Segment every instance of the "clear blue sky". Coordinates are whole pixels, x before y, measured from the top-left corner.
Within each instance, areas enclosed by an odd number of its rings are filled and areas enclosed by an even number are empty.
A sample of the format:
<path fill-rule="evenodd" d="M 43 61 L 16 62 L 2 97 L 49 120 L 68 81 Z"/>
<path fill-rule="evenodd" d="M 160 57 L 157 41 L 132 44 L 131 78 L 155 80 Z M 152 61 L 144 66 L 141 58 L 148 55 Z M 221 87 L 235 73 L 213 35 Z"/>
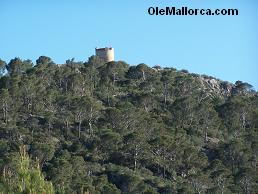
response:
<path fill-rule="evenodd" d="M 95 47 L 114 46 L 116 60 L 123 60 L 130 64 L 135 65 L 143 62 L 151 66 L 158 64 L 164 67 L 174 67 L 178 69 L 186 69 L 191 72 L 210 75 L 232 82 L 241 80 L 251 84 L 258 90 L 258 0 L 132 0 L 128 1 L 114 0 L 0 0 L 0 57 L 7 62 L 16 56 L 25 59 L 30 59 L 34 62 L 39 56 L 44 55 L 51 57 L 57 63 L 64 63 L 66 59 L 73 58 L 78 61 L 84 61 L 94 54 Z M 151 6 L 157 6 L 161 7 L 170 6 L 186 6 L 194 8 L 239 8 L 239 16 L 149 16 L 146 10 Z"/>

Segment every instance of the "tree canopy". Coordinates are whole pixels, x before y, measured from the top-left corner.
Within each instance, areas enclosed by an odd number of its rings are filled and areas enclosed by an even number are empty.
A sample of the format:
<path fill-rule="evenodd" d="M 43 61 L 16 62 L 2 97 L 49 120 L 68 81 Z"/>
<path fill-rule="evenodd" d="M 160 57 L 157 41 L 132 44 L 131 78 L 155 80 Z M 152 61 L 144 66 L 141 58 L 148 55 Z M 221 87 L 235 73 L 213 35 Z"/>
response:
<path fill-rule="evenodd" d="M 171 193 L 238 193 L 251 194 L 257 192 L 258 104 L 257 92 L 247 83 L 238 81 L 234 84 L 222 81 L 212 77 L 192 74 L 185 70 L 179 71 L 173 68 L 151 67 L 143 63 L 133 67 L 122 61 L 117 61 L 106 63 L 96 56 L 90 57 L 88 61 L 80 62 L 70 59 L 64 64 L 55 64 L 50 57 L 40 56 L 35 65 L 31 61 L 14 58 L 8 63 L 0 59 L 0 193 L 79 193 L 128 194 L 141 193 L 150 194 L 160 193 L 164 194 Z"/>

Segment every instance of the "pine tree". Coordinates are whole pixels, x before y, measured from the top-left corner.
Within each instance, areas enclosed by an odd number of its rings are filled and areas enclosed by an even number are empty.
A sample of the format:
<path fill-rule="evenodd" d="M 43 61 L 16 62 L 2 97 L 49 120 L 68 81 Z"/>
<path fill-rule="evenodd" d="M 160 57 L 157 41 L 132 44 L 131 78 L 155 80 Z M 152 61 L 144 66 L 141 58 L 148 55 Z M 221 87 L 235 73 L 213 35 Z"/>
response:
<path fill-rule="evenodd" d="M 16 179 L 16 183 L 15 181 L 8 180 L 8 179 L 5 175 L 6 172 L 3 173 L 3 178 L 0 185 L 0 189 L 1 189 L 3 194 L 5 193 L 26 194 L 53 194 L 54 192 L 53 186 L 52 183 L 44 180 L 44 177 L 39 166 L 39 162 L 37 161 L 35 166 L 32 165 L 31 159 L 30 159 L 26 150 L 26 146 L 22 145 L 21 147 L 20 145 L 20 157 L 19 159 L 17 172 L 15 173 L 16 177 L 13 179 Z"/>

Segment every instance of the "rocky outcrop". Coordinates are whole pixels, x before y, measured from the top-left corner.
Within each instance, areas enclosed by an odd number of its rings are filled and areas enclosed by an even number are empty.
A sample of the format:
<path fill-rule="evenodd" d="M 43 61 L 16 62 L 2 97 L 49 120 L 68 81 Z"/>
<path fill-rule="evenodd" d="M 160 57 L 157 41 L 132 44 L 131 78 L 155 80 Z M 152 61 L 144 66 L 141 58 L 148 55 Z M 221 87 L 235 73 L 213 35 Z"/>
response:
<path fill-rule="evenodd" d="M 208 76 L 203 75 L 199 75 L 197 79 L 200 81 L 201 85 L 203 90 L 209 93 L 214 93 L 220 96 L 226 96 L 230 95 L 234 87 L 234 84 L 228 82 L 222 81 L 218 79 Z"/>

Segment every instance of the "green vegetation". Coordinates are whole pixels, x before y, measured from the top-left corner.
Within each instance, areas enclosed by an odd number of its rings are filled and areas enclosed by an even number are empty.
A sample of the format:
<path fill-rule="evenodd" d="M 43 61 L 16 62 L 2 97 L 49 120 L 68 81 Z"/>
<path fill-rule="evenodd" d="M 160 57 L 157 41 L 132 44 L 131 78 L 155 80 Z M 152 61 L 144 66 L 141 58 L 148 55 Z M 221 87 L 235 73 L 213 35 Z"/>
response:
<path fill-rule="evenodd" d="M 36 163 L 36 167 L 32 167 L 30 163 L 31 163 L 30 159 L 26 151 L 26 150 L 25 146 L 20 146 L 20 155 L 16 171 L 14 171 L 18 174 L 13 175 L 15 177 L 11 177 L 13 172 L 9 169 L 6 169 L 4 166 L 3 173 L 3 177 L 1 177 L 1 186 L 0 184 L 1 193 L 13 193 L 17 194 L 18 193 L 22 194 L 25 193 L 36 194 L 41 193 L 48 194 L 52 194 L 54 193 L 52 183 L 45 181 L 40 169 L 39 164 L 40 163 Z"/>
<path fill-rule="evenodd" d="M 30 60 L 13 59 L 8 64 L 0 59 L 0 193 L 49 193 L 112 194 L 124 193 L 129 194 L 181 193 L 193 194 L 197 193 L 224 194 L 236 193 L 251 194 L 257 192 L 257 188 L 258 104 L 257 94 L 250 84 L 238 81 L 234 85 L 211 77 L 192 74 L 185 70 L 179 71 L 173 68 L 162 68 L 158 66 L 151 68 L 144 64 L 130 66 L 122 61 L 105 63 L 95 56 L 90 57 L 87 62 L 76 62 L 72 59 L 61 65 L 56 65 L 49 57 L 41 56 L 34 65 Z"/>

